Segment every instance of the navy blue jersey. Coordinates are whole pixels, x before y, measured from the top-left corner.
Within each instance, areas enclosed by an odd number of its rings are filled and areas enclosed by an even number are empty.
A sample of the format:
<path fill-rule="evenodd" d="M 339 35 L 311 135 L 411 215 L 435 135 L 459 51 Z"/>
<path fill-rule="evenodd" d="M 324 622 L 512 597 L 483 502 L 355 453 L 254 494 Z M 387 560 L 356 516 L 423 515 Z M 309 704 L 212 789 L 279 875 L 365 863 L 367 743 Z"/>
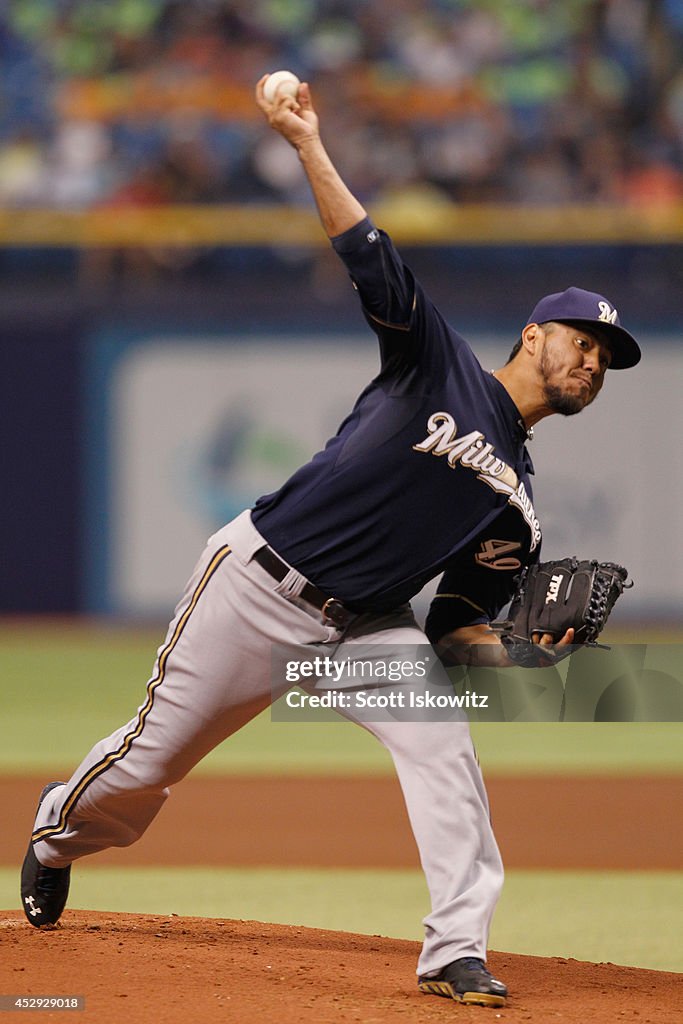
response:
<path fill-rule="evenodd" d="M 270 546 L 320 588 L 358 611 L 383 611 L 407 602 L 431 579 L 447 569 L 480 568 L 466 595 L 479 606 L 482 593 L 498 593 L 503 575 L 511 581 L 515 573 L 472 561 L 482 544 L 492 540 L 515 545 L 516 558 L 532 558 L 540 545 L 540 528 L 532 506 L 529 476 L 533 469 L 524 444 L 527 435 L 518 410 L 502 384 L 482 368 L 467 343 L 444 320 L 400 258 L 389 237 L 367 219 L 332 241 L 361 297 L 365 316 L 379 338 L 381 371 L 364 390 L 333 439 L 277 491 L 258 500 L 251 516 Z M 496 551 L 491 543 L 482 553 Z"/>

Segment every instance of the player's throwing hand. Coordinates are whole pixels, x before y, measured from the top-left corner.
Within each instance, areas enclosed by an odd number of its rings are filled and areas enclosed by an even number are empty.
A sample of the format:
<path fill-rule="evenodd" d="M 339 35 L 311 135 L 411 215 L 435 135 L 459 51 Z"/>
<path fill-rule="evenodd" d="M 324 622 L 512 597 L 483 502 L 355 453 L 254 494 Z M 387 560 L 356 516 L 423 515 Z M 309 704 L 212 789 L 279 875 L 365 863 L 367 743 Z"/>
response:
<path fill-rule="evenodd" d="M 264 85 L 269 76 L 265 74 L 258 82 L 256 88 L 256 101 L 272 128 L 277 131 L 294 147 L 299 148 L 303 143 L 319 138 L 318 118 L 313 108 L 308 83 L 301 83 L 295 98 L 281 91 L 277 92 L 273 102 L 268 102 L 264 94 Z"/>

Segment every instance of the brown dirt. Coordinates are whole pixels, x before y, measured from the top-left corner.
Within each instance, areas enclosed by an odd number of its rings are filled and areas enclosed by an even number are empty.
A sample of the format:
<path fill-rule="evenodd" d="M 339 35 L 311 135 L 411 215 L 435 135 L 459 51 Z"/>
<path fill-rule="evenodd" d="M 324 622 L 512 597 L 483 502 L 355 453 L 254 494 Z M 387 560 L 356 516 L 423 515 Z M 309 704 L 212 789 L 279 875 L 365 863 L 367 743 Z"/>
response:
<path fill-rule="evenodd" d="M 386 868 L 420 867 L 398 782 L 394 777 L 344 778 L 195 777 L 178 785 L 156 821 L 141 840 L 128 850 L 110 850 L 97 855 L 98 865 L 135 866 L 158 863 L 170 865 L 315 866 Z M 619 778 L 612 777 L 492 778 L 487 782 L 496 832 L 507 868 L 679 870 L 683 862 L 683 819 L 673 811 L 681 805 L 681 777 Z M 0 779 L 0 805 L 6 822 L 13 822 L 0 848 L 0 864 L 17 864 L 23 856 L 37 797 L 46 779 L 16 777 Z"/>
<path fill-rule="evenodd" d="M 0 942 L 5 950 L 0 971 L 0 989 L 6 994 L 86 996 L 85 1011 L 77 1020 L 175 1023 L 189 1021 L 258 1022 L 262 1024 L 336 1024 L 340 1022 L 433 1024 L 440 1021 L 487 1021 L 592 1024 L 620 1021 L 642 1024 L 680 1024 L 683 999 L 683 976 L 604 964 L 492 953 L 489 962 L 494 972 L 506 980 L 511 992 L 506 1009 L 464 1007 L 447 1000 L 418 994 L 413 973 L 419 944 L 407 941 L 249 922 L 66 911 L 63 928 L 50 932 L 35 931 L 11 913 L 0 918 Z M 46 1020 L 59 1014 L 23 1012 L 21 1020 Z"/>
<path fill-rule="evenodd" d="M 176 1024 L 192 1021 L 258 1022 L 262 1024 L 389 1024 L 398 1021 L 422 1024 L 451 1020 L 544 1024 L 613 1024 L 614 1020 L 642 1024 L 679 1024 L 683 1018 L 683 975 L 571 960 L 490 953 L 489 965 L 510 987 L 508 1006 L 498 1010 L 464 1006 L 416 992 L 414 973 L 419 947 L 415 942 L 250 922 L 66 910 L 61 927 L 49 933 L 30 928 L 19 911 L 0 911 L 0 995 L 84 995 L 87 1003 L 81 1021 Z M 174 864 L 417 867 L 417 856 L 397 782 L 392 778 L 197 778 L 180 785 L 144 838 L 129 850 L 110 850 L 96 857 L 98 864 Z M 488 780 L 496 832 L 508 867 L 679 869 L 683 859 L 683 822 L 671 810 L 679 805 L 681 778 L 521 778 Z M 0 778 L 0 794 L 6 826 L 0 864 L 20 864 L 37 796 L 46 778 Z M 21 1012 L 21 1020 L 65 1019 L 59 1011 Z"/>

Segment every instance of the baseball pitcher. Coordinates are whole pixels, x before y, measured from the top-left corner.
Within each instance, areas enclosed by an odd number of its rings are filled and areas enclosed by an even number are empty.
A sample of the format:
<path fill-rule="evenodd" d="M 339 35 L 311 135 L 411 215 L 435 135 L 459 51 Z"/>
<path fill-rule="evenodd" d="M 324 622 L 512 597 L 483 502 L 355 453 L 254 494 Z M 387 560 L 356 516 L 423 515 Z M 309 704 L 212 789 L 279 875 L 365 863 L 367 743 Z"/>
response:
<path fill-rule="evenodd" d="M 66 904 L 72 863 L 87 854 L 135 842 L 154 819 L 174 786 L 213 748 L 268 706 L 279 692 L 273 685 L 273 651 L 288 661 L 330 655 L 344 663 L 425 648 L 429 641 L 411 611 L 410 601 L 431 578 L 443 577 L 426 625 L 431 640 L 443 648 L 482 652 L 495 664 L 512 664 L 510 643 L 489 625 L 511 598 L 519 571 L 538 562 L 542 535 L 531 487 L 532 466 L 526 445 L 531 428 L 548 415 L 575 415 L 597 398 L 609 370 L 634 366 L 640 350 L 605 297 L 573 287 L 542 298 L 525 322 L 510 360 L 493 373 L 484 370 L 463 338 L 442 317 L 393 246 L 341 180 L 322 143 L 308 84 L 266 101 L 263 78 L 257 85 L 257 103 L 271 126 L 295 148 L 312 189 L 322 225 L 356 289 L 366 321 L 379 343 L 380 367 L 332 439 L 274 493 L 264 496 L 211 537 L 177 606 L 138 712 L 112 735 L 98 742 L 66 783 L 50 783 L 42 793 L 22 874 L 22 904 L 28 920 L 35 927 L 54 926 Z M 390 752 L 400 781 L 432 901 L 417 969 L 420 990 L 471 1004 L 504 1006 L 507 990 L 486 968 L 488 931 L 504 875 L 491 825 L 486 792 L 464 716 L 385 715 L 367 719 L 349 700 L 341 713 L 364 724 Z M 569 625 L 558 634 L 542 626 L 527 641 L 544 664 L 573 645 L 574 629 Z M 436 657 L 430 681 L 449 680 Z M 308 687 L 324 693 L 330 680 L 309 679 Z M 415 676 L 408 681 L 414 693 L 427 684 Z M 334 685 L 353 689 L 353 676 Z"/>

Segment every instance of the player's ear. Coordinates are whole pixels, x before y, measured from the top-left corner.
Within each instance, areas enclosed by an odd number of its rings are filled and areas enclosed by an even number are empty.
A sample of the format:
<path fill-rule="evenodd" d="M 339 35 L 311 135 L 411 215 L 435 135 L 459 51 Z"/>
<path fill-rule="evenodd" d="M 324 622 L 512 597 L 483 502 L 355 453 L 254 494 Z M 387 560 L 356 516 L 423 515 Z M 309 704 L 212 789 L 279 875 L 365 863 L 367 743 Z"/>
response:
<path fill-rule="evenodd" d="M 542 326 L 538 324 L 531 323 L 524 328 L 521 335 L 522 346 L 527 353 L 532 356 L 536 355 L 544 334 Z"/>

